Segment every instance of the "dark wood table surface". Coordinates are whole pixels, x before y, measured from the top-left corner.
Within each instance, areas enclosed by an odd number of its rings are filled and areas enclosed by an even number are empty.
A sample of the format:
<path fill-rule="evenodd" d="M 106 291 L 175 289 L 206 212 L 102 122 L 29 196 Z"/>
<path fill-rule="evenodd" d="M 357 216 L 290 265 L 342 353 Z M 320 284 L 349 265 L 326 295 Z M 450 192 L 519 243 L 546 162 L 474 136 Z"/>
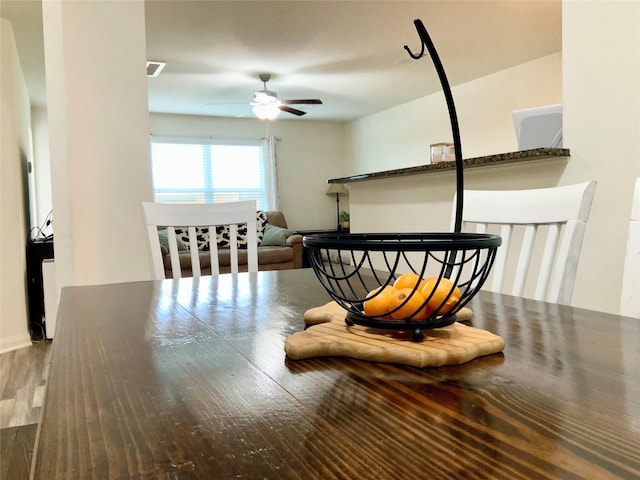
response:
<path fill-rule="evenodd" d="M 483 292 L 473 300 L 474 325 L 501 335 L 507 343 L 503 353 L 482 357 L 462 365 L 423 369 L 342 358 L 322 358 L 293 361 L 284 356 L 285 337 L 304 328 L 302 313 L 329 300 L 310 269 L 214 277 L 67 288 L 63 289 L 41 426 L 31 475 L 38 479 L 414 479 L 640 479 L 640 320 Z"/>

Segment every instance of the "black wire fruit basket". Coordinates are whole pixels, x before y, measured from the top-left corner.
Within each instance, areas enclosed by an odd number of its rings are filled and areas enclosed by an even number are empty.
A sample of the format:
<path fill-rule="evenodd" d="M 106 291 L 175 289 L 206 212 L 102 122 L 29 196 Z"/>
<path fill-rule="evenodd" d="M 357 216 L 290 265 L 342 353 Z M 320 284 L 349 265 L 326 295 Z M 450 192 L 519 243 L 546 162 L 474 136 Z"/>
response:
<path fill-rule="evenodd" d="M 424 340 L 424 330 L 448 326 L 456 321 L 456 315 L 478 292 L 490 273 L 501 238 L 496 234 L 461 233 L 464 185 L 460 136 L 455 106 L 447 78 L 434 45 L 423 23 L 418 19 L 413 22 L 421 41 L 421 52 L 415 56 L 407 46 L 403 47 L 413 59 L 421 58 L 427 49 L 437 71 L 444 93 L 449 113 L 455 151 L 456 179 L 456 208 L 454 233 L 333 233 L 304 236 L 303 245 L 308 251 L 311 265 L 320 282 L 332 299 L 347 310 L 345 322 L 350 326 L 355 324 L 375 328 L 412 331 L 413 341 Z"/>

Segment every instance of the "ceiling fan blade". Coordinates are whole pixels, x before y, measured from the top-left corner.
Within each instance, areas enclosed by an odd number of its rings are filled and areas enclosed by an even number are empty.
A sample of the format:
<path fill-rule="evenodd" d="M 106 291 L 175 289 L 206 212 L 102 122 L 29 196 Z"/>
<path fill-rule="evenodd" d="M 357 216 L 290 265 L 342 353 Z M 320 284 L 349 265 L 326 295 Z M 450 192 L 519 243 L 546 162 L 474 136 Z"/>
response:
<path fill-rule="evenodd" d="M 214 106 L 233 105 L 247 105 L 247 103 L 245 102 L 215 102 L 213 103 L 206 103 L 203 105 L 208 106 Z"/>
<path fill-rule="evenodd" d="M 281 103 L 286 105 L 287 104 L 320 104 L 324 103 L 319 99 L 298 99 L 294 100 L 281 100 Z"/>
<path fill-rule="evenodd" d="M 302 116 L 306 114 L 306 112 L 283 105 L 280 105 L 278 108 L 282 111 L 284 111 L 298 116 Z"/>

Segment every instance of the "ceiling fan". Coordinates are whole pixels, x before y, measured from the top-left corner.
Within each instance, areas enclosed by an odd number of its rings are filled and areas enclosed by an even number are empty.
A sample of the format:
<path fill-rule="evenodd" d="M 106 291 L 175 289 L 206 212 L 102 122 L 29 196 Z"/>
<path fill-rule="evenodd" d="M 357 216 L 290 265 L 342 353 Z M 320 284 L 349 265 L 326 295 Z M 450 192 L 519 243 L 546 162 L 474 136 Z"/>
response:
<path fill-rule="evenodd" d="M 307 105 L 322 104 L 321 99 L 306 99 L 284 100 L 279 100 L 276 92 L 267 89 L 267 83 L 271 78 L 271 74 L 259 74 L 259 78 L 263 83 L 264 89 L 254 92 L 253 102 L 251 103 L 253 112 L 258 118 L 270 120 L 278 117 L 280 110 L 298 116 L 303 116 L 307 112 L 288 106 L 291 105 Z"/>

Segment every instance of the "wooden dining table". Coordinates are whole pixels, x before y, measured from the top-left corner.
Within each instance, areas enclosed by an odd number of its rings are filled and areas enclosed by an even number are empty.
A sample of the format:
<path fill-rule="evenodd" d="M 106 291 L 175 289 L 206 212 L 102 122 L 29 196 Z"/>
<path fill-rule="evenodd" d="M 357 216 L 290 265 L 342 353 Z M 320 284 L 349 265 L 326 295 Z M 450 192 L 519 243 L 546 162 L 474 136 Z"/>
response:
<path fill-rule="evenodd" d="M 304 312 L 331 301 L 310 269 L 63 288 L 49 376 L 31 473 L 34 479 L 587 479 L 640 479 L 640 320 L 483 291 L 471 301 L 472 325 L 503 337 L 504 351 L 457 365 L 421 368 L 342 357 L 321 357 L 293 360 L 284 355 L 286 337 L 305 329 Z"/>

